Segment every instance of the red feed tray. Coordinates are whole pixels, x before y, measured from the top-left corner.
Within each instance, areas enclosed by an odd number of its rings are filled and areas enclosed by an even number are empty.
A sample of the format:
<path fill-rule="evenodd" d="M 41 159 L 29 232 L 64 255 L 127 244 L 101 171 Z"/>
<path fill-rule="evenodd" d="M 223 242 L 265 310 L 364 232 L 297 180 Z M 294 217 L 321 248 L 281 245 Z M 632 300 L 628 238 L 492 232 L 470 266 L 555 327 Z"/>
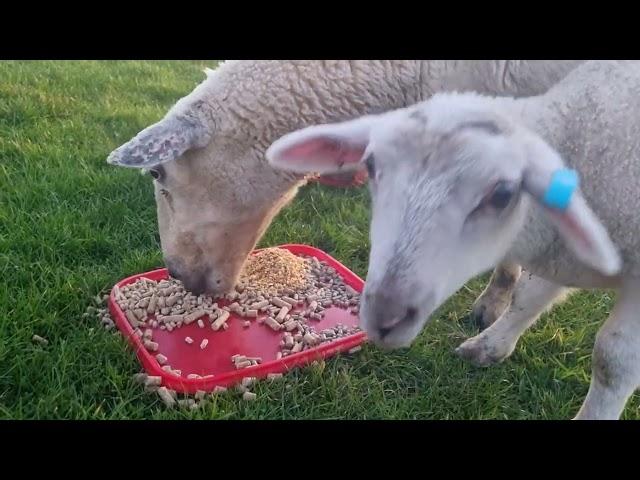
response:
<path fill-rule="evenodd" d="M 361 332 L 276 360 L 282 333 L 271 330 L 268 326 L 252 321 L 250 327 L 245 329 L 242 324 L 245 319 L 232 313 L 228 321 L 229 329 L 213 331 L 208 321 L 202 329 L 195 322 L 173 331 L 154 329 L 153 340 L 159 344 L 158 352 L 147 352 L 115 300 L 115 294 L 112 289 L 109 301 L 109 308 L 118 327 L 134 348 L 138 358 L 148 374 L 162 377 L 162 384 L 168 388 L 184 393 L 194 393 L 198 390 L 209 391 L 216 386 L 228 387 L 240 382 L 245 377 L 263 377 L 270 373 L 285 373 L 292 368 L 354 348 L 365 341 L 365 334 Z M 313 256 L 325 262 L 336 270 L 346 284 L 361 293 L 364 286 L 364 281 L 336 260 L 320 250 L 306 245 L 283 245 L 279 246 L 297 255 Z M 344 309 L 332 307 L 326 309 L 324 318 L 320 321 L 310 321 L 317 331 L 335 326 L 338 322 L 351 328 L 358 325 L 358 316 Z M 261 364 L 236 371 L 230 358 L 234 353 L 254 357 L 262 357 Z M 167 269 L 160 269 L 130 277 L 118 282 L 119 287 L 132 283 L 142 276 L 154 280 L 160 280 L 168 277 Z M 174 369 L 182 370 L 180 378 L 163 370 L 155 358 L 156 353 L 161 353 L 168 358 L 167 363 Z M 186 379 L 188 374 L 214 375 L 208 378 Z M 205 337 L 209 340 L 207 347 L 201 351 L 200 344 Z M 189 335 L 194 341 L 190 346 L 183 340 Z M 216 300 L 220 306 L 228 304 L 227 300 Z"/>

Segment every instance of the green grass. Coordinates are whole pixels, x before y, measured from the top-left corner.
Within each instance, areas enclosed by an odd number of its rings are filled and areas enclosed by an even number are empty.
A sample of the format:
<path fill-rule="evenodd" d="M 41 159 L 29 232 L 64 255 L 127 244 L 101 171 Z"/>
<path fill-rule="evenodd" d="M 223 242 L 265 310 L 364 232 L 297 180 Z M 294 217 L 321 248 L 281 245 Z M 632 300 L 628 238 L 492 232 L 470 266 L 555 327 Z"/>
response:
<path fill-rule="evenodd" d="M 477 332 L 464 319 L 485 282 L 475 279 L 441 309 L 410 349 L 386 354 L 369 345 L 357 356 L 337 358 L 290 374 L 285 383 L 258 385 L 259 401 L 247 404 L 234 395 L 222 396 L 199 412 L 167 411 L 154 396 L 146 395 L 130 379 L 139 368 L 135 356 L 120 336 L 111 334 L 82 314 L 93 296 L 124 277 L 161 265 L 151 182 L 136 172 L 106 165 L 106 154 L 149 124 L 159 119 L 173 102 L 191 90 L 203 77 L 202 68 L 216 62 L 4 62 L 0 62 L 0 418 L 129 419 L 207 418 L 214 419 L 569 419 L 576 413 L 588 389 L 591 351 L 596 331 L 612 307 L 612 297 L 598 292 L 581 292 L 549 314 L 523 338 L 511 359 L 490 369 L 476 369 L 454 356 L 453 349 L 465 338 Z M 280 214 L 260 244 L 309 243 L 326 251 L 364 277 L 368 252 L 368 195 L 366 190 L 341 191 L 315 185 L 304 188 L 295 202 Z M 640 403 L 636 395 L 627 407 L 624 418 L 640 418 Z M 30 342 L 34 332 L 49 339 L 46 348 Z"/>

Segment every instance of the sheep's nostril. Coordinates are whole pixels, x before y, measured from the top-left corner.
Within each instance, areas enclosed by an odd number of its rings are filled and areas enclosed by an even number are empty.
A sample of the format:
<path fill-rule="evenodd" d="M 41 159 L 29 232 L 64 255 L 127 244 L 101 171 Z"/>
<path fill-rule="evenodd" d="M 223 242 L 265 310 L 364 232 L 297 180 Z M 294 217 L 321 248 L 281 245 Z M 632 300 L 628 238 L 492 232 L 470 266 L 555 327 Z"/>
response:
<path fill-rule="evenodd" d="M 176 271 L 171 269 L 172 268 L 168 268 L 168 273 L 170 277 L 177 279 L 179 279 L 179 276 Z"/>
<path fill-rule="evenodd" d="M 417 314 L 417 309 L 413 307 L 409 307 L 406 312 L 406 314 L 404 320 L 411 321 L 415 320 L 415 318 Z"/>

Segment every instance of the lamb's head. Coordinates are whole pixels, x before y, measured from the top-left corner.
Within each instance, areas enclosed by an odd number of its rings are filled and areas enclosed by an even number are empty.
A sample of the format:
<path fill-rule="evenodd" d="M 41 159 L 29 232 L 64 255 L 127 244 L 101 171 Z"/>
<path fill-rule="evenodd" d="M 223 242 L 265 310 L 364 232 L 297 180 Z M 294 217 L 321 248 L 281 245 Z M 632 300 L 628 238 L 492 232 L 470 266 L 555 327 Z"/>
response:
<path fill-rule="evenodd" d="M 364 162 L 369 171 L 372 200 L 371 247 L 369 268 L 361 311 L 362 326 L 372 341 L 389 348 L 406 346 L 415 338 L 435 309 L 472 277 L 493 267 L 508 253 L 522 228 L 527 209 L 536 208 L 553 223 L 578 258 L 604 273 L 613 274 L 620 268 L 620 261 L 606 231 L 589 208 L 579 192 L 575 192 L 568 209 L 561 211 L 545 207 L 542 200 L 553 173 L 564 166 L 560 156 L 540 138 L 512 120 L 494 112 L 490 99 L 476 95 L 437 95 L 419 106 L 339 124 L 311 127 L 284 137 L 272 145 L 266 154 L 273 165 L 291 170 L 330 172 L 353 168 Z"/>
<path fill-rule="evenodd" d="M 236 117 L 219 112 L 225 105 L 211 105 L 212 97 L 216 97 L 215 84 L 210 77 L 191 93 L 176 104 L 161 121 L 143 130 L 131 140 L 111 153 L 107 161 L 115 165 L 143 169 L 153 176 L 160 237 L 165 263 L 172 276 L 181 279 L 189 290 L 196 292 L 208 291 L 215 294 L 229 291 L 235 284 L 243 263 L 275 215 L 295 194 L 298 181 L 295 175 L 276 171 L 264 159 L 264 151 L 269 144 L 262 146 L 257 139 L 257 132 L 250 130 L 252 125 L 219 121 Z"/>

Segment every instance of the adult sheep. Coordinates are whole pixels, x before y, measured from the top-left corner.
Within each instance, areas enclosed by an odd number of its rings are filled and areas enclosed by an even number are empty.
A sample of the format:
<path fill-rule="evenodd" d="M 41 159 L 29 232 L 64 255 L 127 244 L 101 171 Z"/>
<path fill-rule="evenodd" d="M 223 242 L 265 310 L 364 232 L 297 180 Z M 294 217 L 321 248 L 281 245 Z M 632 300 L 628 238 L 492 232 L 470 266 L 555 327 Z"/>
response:
<path fill-rule="evenodd" d="M 369 170 L 373 209 L 370 264 L 361 309 L 362 324 L 370 339 L 389 348 L 410 344 L 434 310 L 470 278 L 506 260 L 524 266 L 530 274 L 520 278 L 512 306 L 488 329 L 461 345 L 457 351 L 463 357 L 483 366 L 502 361 L 512 353 L 519 338 L 539 317 L 541 313 L 566 297 L 571 288 L 611 288 L 618 291 L 616 306 L 597 335 L 592 358 L 593 372 L 589 392 L 576 418 L 585 419 L 617 419 L 640 382 L 640 145 L 640 61 L 595 61 L 581 65 L 544 95 L 522 99 L 480 96 L 474 93 L 437 95 L 420 105 L 376 116 L 369 116 L 340 124 L 311 127 L 285 136 L 268 149 L 267 156 L 274 165 L 297 171 L 331 172 L 359 167 L 361 158 Z M 581 173 L 580 188 L 573 172 L 567 166 Z"/>
<path fill-rule="evenodd" d="M 581 62 L 576 61 L 235 61 L 225 62 L 215 71 L 207 71 L 208 78 L 174 106 L 161 121 L 143 130 L 133 139 L 110 154 L 108 162 L 120 166 L 149 169 L 154 178 L 160 237 L 166 265 L 173 276 L 180 279 L 192 291 L 226 292 L 234 285 L 244 262 L 277 212 L 293 198 L 307 177 L 272 169 L 264 158 L 265 150 L 274 140 L 288 132 L 316 123 L 342 121 L 366 114 L 379 113 L 413 104 L 445 89 L 472 89 L 491 94 L 530 95 L 544 92 Z M 517 265 L 505 265 L 498 270 L 476 309 L 483 323 L 488 324 L 508 305 L 512 286 L 521 271 Z"/>

